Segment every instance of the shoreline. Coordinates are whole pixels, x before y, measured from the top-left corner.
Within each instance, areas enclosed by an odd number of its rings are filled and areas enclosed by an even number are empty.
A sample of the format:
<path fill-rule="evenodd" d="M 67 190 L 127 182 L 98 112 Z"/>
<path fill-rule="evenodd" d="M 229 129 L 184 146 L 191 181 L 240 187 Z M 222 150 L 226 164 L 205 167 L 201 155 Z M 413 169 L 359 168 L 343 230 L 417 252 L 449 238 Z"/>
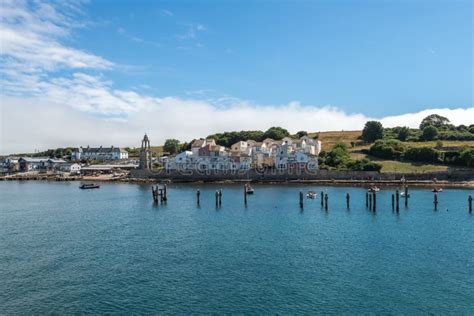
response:
<path fill-rule="evenodd" d="M 92 182 L 115 183 L 146 184 L 166 183 L 193 184 L 241 184 L 249 182 L 255 184 L 278 185 L 290 185 L 294 184 L 315 185 L 336 186 L 365 187 L 374 185 L 390 187 L 403 185 L 399 180 L 356 180 L 346 179 L 318 180 L 314 179 L 310 180 L 301 179 L 291 180 L 249 180 L 232 179 L 220 180 L 184 180 L 141 178 L 115 178 L 93 177 L 56 178 L 49 177 L 29 176 L 31 177 L 22 177 L 0 178 L 0 181 L 12 181 L 65 182 Z M 474 188 L 474 181 L 449 181 L 443 180 L 435 182 L 427 180 L 407 180 L 405 184 L 415 187 L 431 187 L 438 186 L 454 188 Z"/>

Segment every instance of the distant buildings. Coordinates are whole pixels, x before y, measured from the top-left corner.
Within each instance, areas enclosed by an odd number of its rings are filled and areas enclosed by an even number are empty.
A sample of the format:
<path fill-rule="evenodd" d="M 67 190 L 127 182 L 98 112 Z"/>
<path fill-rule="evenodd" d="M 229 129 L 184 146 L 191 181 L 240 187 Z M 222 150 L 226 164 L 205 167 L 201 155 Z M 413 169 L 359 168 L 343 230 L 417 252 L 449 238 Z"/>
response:
<path fill-rule="evenodd" d="M 97 148 L 92 148 L 88 146 L 85 148 L 81 147 L 74 149 L 71 155 L 71 161 L 91 160 L 106 161 L 113 160 L 117 160 L 128 159 L 128 153 L 125 149 L 113 146 L 109 148 L 101 146 Z"/>

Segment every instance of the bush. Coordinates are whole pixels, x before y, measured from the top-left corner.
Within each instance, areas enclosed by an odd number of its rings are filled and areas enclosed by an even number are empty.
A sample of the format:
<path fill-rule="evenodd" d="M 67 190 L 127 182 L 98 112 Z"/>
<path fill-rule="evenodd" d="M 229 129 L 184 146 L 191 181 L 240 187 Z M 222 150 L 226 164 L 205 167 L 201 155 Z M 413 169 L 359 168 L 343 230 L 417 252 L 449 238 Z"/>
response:
<path fill-rule="evenodd" d="M 404 144 L 397 140 L 391 139 L 386 140 L 378 140 L 370 147 L 369 152 L 372 155 L 380 158 L 389 159 L 400 159 L 402 155 L 406 149 Z"/>
<path fill-rule="evenodd" d="M 382 170 L 382 165 L 378 163 L 369 161 L 368 159 L 364 158 L 363 159 L 351 160 L 347 162 L 347 168 L 354 171 L 375 171 L 380 172 L 381 168 Z"/>
<path fill-rule="evenodd" d="M 362 132 L 362 139 L 368 142 L 373 142 L 378 139 L 382 139 L 384 135 L 384 131 L 383 127 L 381 123 L 377 121 L 370 121 L 366 122 L 365 126 Z"/>
<path fill-rule="evenodd" d="M 325 163 L 326 165 L 338 168 L 345 167 L 346 163 L 349 161 L 350 157 L 348 150 L 346 145 L 342 143 L 337 143 L 333 148 L 326 156 Z"/>
<path fill-rule="evenodd" d="M 423 130 L 422 135 L 423 140 L 435 140 L 438 135 L 438 129 L 435 127 L 431 125 L 427 125 Z"/>
<path fill-rule="evenodd" d="M 411 148 L 407 149 L 404 155 L 404 159 L 416 162 L 436 163 L 441 162 L 440 156 L 441 158 L 440 152 L 430 147 L 420 147 L 416 148 Z"/>
<path fill-rule="evenodd" d="M 462 165 L 469 167 L 474 167 L 474 149 L 470 148 L 465 149 L 460 151 L 459 160 Z"/>

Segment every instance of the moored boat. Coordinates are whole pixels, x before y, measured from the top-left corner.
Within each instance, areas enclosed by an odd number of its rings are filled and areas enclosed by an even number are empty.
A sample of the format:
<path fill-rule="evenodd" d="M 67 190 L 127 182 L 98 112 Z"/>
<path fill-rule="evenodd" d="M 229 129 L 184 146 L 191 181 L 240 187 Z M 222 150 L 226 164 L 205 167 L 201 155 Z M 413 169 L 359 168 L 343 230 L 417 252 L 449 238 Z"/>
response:
<path fill-rule="evenodd" d="M 254 189 L 249 185 L 251 184 L 245 184 L 245 190 L 246 194 L 254 194 Z"/>
<path fill-rule="evenodd" d="M 432 189 L 432 192 L 436 192 L 435 193 L 439 192 L 443 192 L 443 189 L 439 187 L 436 187 Z"/>
<path fill-rule="evenodd" d="M 317 193 L 313 191 L 309 191 L 306 196 L 308 199 L 315 199 L 317 197 Z"/>
<path fill-rule="evenodd" d="M 96 189 L 100 188 L 100 185 L 96 184 L 92 184 L 94 183 L 90 184 L 83 184 L 78 187 L 81 189 Z"/>
<path fill-rule="evenodd" d="M 368 190 L 368 192 L 379 192 L 380 190 L 381 189 L 376 186 L 372 186 L 374 187 L 370 187 Z"/>

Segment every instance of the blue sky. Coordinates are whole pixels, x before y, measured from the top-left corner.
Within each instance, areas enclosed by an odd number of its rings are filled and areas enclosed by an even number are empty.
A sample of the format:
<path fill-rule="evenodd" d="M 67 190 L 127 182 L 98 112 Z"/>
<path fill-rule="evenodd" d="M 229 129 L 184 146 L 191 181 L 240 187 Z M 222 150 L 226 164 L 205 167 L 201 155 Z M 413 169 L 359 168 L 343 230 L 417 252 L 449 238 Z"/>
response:
<path fill-rule="evenodd" d="M 65 146 L 88 145 L 109 145 L 134 146 L 146 131 L 157 145 L 172 136 L 184 141 L 228 130 L 265 129 L 278 124 L 293 132 L 304 130 L 315 131 L 361 129 L 368 119 L 378 119 L 386 126 L 407 125 L 415 128 L 424 116 L 433 113 L 444 114 L 456 124 L 472 124 L 474 115 L 473 100 L 473 6 L 472 1 L 158 1 L 71 1 L 52 1 L 2 0 L 0 4 L 0 96 L 1 116 L 0 153 Z M 54 117 L 54 124 L 43 124 Z"/>
<path fill-rule="evenodd" d="M 308 104 L 334 105 L 349 112 L 361 112 L 374 115 L 397 114 L 437 106 L 465 107 L 472 105 L 472 2 L 448 1 L 269 1 L 262 2 L 236 1 L 220 2 L 216 1 L 95 1 L 85 7 L 86 16 L 96 22 L 103 21 L 103 25 L 78 31 L 77 45 L 118 63 L 137 67 L 136 71 L 113 74 L 116 84 L 120 87 L 147 85 L 151 94 L 185 96 L 189 91 L 210 90 L 217 94 L 229 95 L 254 101 L 260 104 L 283 104 L 295 100 Z"/>

